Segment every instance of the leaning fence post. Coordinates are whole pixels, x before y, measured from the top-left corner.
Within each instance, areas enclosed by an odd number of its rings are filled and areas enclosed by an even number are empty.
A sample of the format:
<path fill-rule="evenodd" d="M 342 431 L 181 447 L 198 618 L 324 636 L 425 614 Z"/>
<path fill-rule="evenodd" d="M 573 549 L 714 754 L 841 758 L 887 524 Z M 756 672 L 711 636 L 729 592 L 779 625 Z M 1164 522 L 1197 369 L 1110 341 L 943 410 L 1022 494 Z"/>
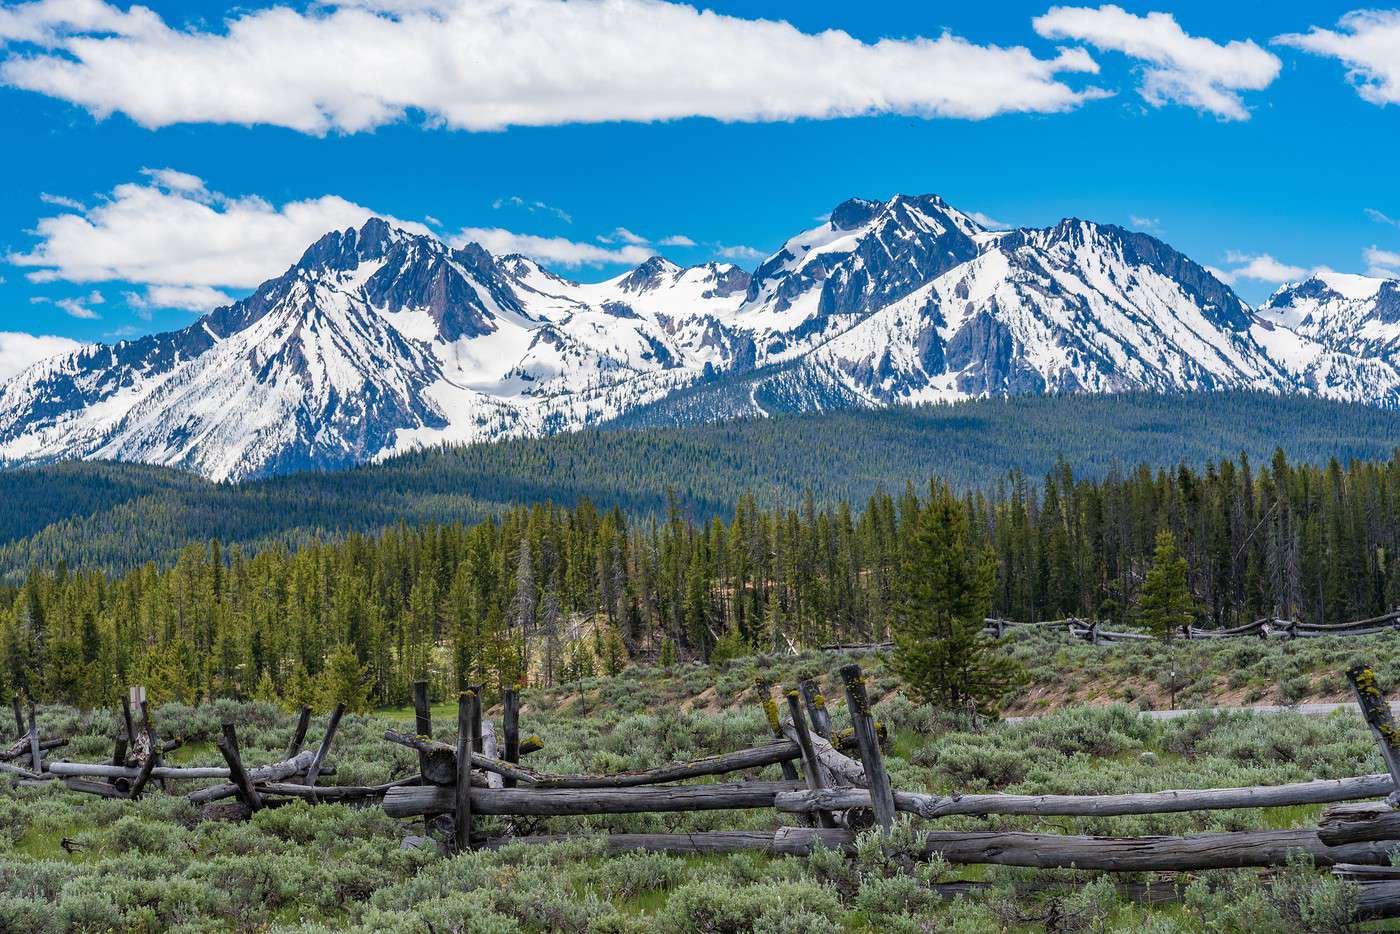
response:
<path fill-rule="evenodd" d="M 140 772 L 136 780 L 132 785 L 129 792 L 130 798 L 135 799 L 140 797 L 149 781 L 158 760 L 159 744 L 155 734 L 152 720 L 146 704 L 143 700 L 142 705 L 145 735 L 147 742 L 146 756 L 142 763 Z"/>
<path fill-rule="evenodd" d="M 136 736 L 131 707 L 131 703 L 129 695 L 123 695 L 122 700 L 122 710 L 124 726 L 129 747 L 134 748 L 136 744 Z"/>
<path fill-rule="evenodd" d="M 503 708 L 504 756 L 506 762 L 518 763 L 520 759 L 519 712 L 519 697 L 515 688 L 506 688 L 503 692 L 502 700 Z M 512 778 L 505 778 L 503 787 L 512 788 L 516 786 L 516 780 Z"/>
<path fill-rule="evenodd" d="M 415 680 L 412 685 L 413 701 L 416 721 L 415 730 L 417 736 L 430 740 L 432 736 L 431 715 L 428 700 L 428 682 L 424 680 Z M 420 775 L 426 771 L 427 752 L 420 750 L 418 754 L 418 760 Z"/>
<path fill-rule="evenodd" d="M 1393 806 L 1400 801 L 1400 734 L 1389 706 L 1379 689 L 1372 665 L 1363 664 L 1354 666 L 1348 670 L 1347 677 L 1356 695 L 1362 714 L 1377 740 L 1394 786 L 1386 801 Z"/>
<path fill-rule="evenodd" d="M 333 739 L 346 708 L 345 703 L 338 703 L 331 713 L 326 732 L 306 774 L 306 784 L 314 786 L 321 768 L 328 754 Z"/>
<path fill-rule="evenodd" d="M 484 748 L 482 726 L 482 703 L 484 696 L 484 687 L 480 685 L 471 685 L 470 690 L 477 700 L 473 709 L 473 717 L 471 728 L 472 752 L 482 753 Z"/>
<path fill-rule="evenodd" d="M 21 702 L 18 690 L 12 698 L 13 706 L 13 711 L 16 724 L 16 738 L 22 738 L 27 734 L 27 729 L 24 718 Z"/>
<path fill-rule="evenodd" d="M 262 805 L 261 798 L 242 763 L 234 724 L 225 721 L 222 725 L 222 736 L 215 742 L 229 767 L 231 783 L 238 789 L 239 796 L 249 808 L 250 813 L 258 811 Z"/>
<path fill-rule="evenodd" d="M 311 716 L 311 710 L 309 706 L 303 705 L 300 711 L 299 718 L 292 738 L 289 744 L 285 758 L 290 760 L 294 758 L 302 751 Z"/>
<path fill-rule="evenodd" d="M 473 724 L 479 721 L 479 700 L 475 692 L 470 689 L 459 696 L 458 721 L 458 735 L 456 745 L 456 767 L 454 831 L 456 851 L 461 853 L 470 850 L 471 816 L 470 790 L 471 786 L 471 757 L 473 737 Z"/>
<path fill-rule="evenodd" d="M 813 678 L 804 678 L 799 683 L 799 689 L 804 700 L 811 723 L 812 730 L 823 739 L 831 740 L 831 723 L 825 700 Z"/>
<path fill-rule="evenodd" d="M 765 678 L 760 677 L 755 680 L 755 686 L 759 694 L 761 704 L 770 728 L 771 735 L 775 738 L 780 740 L 785 738 L 780 725 L 776 703 L 772 695 L 772 686 Z M 795 781 L 800 780 L 795 767 L 789 760 L 782 760 L 780 765 L 785 781 Z"/>
<path fill-rule="evenodd" d="M 787 692 L 786 696 L 790 717 L 793 723 L 796 740 L 802 755 L 808 789 L 817 793 L 827 787 L 815 752 L 799 698 L 799 691 L 793 690 Z M 836 823 L 831 813 L 824 810 L 817 813 L 820 826 L 826 828 L 836 828 Z"/>
<path fill-rule="evenodd" d="M 883 832 L 888 834 L 892 829 L 896 816 L 891 783 L 884 765 L 871 711 L 862 671 L 859 665 L 851 664 L 841 668 L 850 717 L 859 749 L 876 818 Z"/>

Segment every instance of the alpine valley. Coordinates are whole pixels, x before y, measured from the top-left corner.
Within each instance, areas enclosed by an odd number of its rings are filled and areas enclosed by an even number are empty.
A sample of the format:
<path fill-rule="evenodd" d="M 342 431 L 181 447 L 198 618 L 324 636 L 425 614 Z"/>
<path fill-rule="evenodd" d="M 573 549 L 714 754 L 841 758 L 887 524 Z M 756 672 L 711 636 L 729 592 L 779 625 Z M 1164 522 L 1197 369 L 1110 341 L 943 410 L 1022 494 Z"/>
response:
<path fill-rule="evenodd" d="M 1400 281 L 1327 273 L 1284 287 L 1253 310 L 1211 272 L 1152 236 L 1072 218 L 1046 229 L 989 230 L 935 195 L 843 202 L 821 226 L 797 235 L 753 271 L 715 262 L 684 269 L 657 255 L 620 277 L 592 285 L 571 281 L 520 255 L 494 256 L 474 243 L 457 249 L 378 220 L 323 236 L 285 273 L 179 331 L 108 345 L 91 345 L 35 364 L 0 386 L 0 461 L 10 466 L 70 459 L 112 459 L 182 467 L 219 480 L 356 464 L 425 446 L 548 434 L 589 426 L 685 424 L 730 417 L 1029 394 L 1244 390 L 1307 395 L 1390 408 L 1400 403 Z"/>

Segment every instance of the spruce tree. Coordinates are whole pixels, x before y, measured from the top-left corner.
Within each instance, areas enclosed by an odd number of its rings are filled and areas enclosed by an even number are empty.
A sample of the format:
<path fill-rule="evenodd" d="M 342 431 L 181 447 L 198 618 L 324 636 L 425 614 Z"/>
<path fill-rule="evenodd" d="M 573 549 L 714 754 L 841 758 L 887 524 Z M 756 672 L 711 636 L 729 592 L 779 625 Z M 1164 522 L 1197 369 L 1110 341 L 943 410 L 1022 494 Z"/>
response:
<path fill-rule="evenodd" d="M 353 713 L 368 713 L 370 684 L 367 670 L 358 660 L 352 647 L 346 643 L 341 643 L 333 650 L 325 668 L 317 678 L 320 698 L 323 705 L 329 707 L 339 703 L 345 704 L 347 711 Z"/>
<path fill-rule="evenodd" d="M 1138 621 L 1160 639 L 1169 640 L 1196 618 L 1197 606 L 1188 585 L 1186 560 L 1179 555 L 1174 537 L 1170 531 L 1164 529 L 1157 534 L 1152 566 L 1145 577 L 1139 597 Z"/>
<path fill-rule="evenodd" d="M 997 642 L 982 635 L 995 583 L 996 563 L 991 553 L 971 545 L 962 506 L 949 488 L 934 483 L 927 506 L 911 508 L 907 518 L 911 526 L 901 566 L 892 627 L 895 645 L 893 666 L 918 700 L 958 710 L 972 704 L 980 714 L 996 714 L 1007 695 L 1025 679 L 1022 665 L 1005 655 Z"/>

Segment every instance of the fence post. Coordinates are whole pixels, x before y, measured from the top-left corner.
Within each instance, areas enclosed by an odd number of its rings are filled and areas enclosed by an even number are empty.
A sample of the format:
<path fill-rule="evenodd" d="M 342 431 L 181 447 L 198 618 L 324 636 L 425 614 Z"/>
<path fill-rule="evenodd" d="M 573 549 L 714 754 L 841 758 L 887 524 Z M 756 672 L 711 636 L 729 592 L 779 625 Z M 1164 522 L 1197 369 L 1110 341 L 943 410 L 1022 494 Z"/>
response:
<path fill-rule="evenodd" d="M 871 711 L 862 671 L 859 665 L 851 664 L 841 668 L 850 717 L 859 749 L 876 818 L 883 833 L 888 834 L 892 830 L 896 815 L 890 779 L 884 765 Z"/>
<path fill-rule="evenodd" d="M 31 696 L 28 703 L 28 713 L 29 723 L 28 732 L 32 761 L 32 770 L 37 774 L 43 774 L 42 752 L 40 748 L 40 742 L 37 724 L 35 704 Z"/>
<path fill-rule="evenodd" d="M 761 705 L 769 725 L 772 737 L 781 740 L 785 738 L 780 725 L 776 703 L 772 695 L 772 685 L 763 677 L 755 679 L 755 687 L 759 694 Z M 780 765 L 785 781 L 795 781 L 800 780 L 795 767 L 789 760 L 783 760 Z"/>
<path fill-rule="evenodd" d="M 238 795 L 249 808 L 250 813 L 254 813 L 262 807 L 261 798 L 242 763 L 234 724 L 226 722 L 222 724 L 222 734 L 216 742 L 217 747 L 223 756 L 229 768 L 231 782 L 238 790 Z"/>
<path fill-rule="evenodd" d="M 806 706 L 812 729 L 817 735 L 824 739 L 831 740 L 831 723 L 825 700 L 813 678 L 804 678 L 799 683 L 799 688 Z"/>
<path fill-rule="evenodd" d="M 515 688 L 506 688 L 503 692 L 502 702 L 503 707 L 504 758 L 507 762 L 518 763 L 520 759 L 519 712 L 519 696 Z M 504 787 L 511 788 L 516 787 L 516 780 L 512 778 L 505 778 Z"/>
<path fill-rule="evenodd" d="M 1384 760 L 1395 788 L 1387 798 L 1387 802 L 1393 806 L 1400 801 L 1400 733 L 1397 729 L 1390 707 L 1378 687 L 1372 665 L 1363 664 L 1354 666 L 1348 670 L 1347 677 L 1356 695 L 1362 714 L 1377 740 Z"/>
<path fill-rule="evenodd" d="M 454 837 L 456 852 L 461 853 L 470 849 L 471 818 L 470 790 L 471 786 L 471 757 L 473 738 L 473 724 L 479 721 L 479 707 L 477 694 L 470 689 L 459 696 L 458 719 L 458 734 L 455 751 L 456 757 L 456 778 L 454 790 Z"/>
<path fill-rule="evenodd" d="M 297 725 L 287 750 L 286 759 L 293 759 L 301 752 L 309 725 L 311 714 L 311 707 L 303 705 L 301 708 Z"/>
<path fill-rule="evenodd" d="M 471 727 L 472 752 L 482 753 L 484 749 L 482 727 L 482 706 L 484 695 L 484 688 L 480 685 L 474 685 L 469 688 L 476 700 L 473 710 L 473 716 Z"/>
<path fill-rule="evenodd" d="M 315 786 L 322 764 L 323 765 L 340 722 L 346 709 L 346 705 L 339 702 L 331 713 L 326 732 L 311 764 L 308 768 L 306 782 L 309 785 Z"/>
<path fill-rule="evenodd" d="M 794 734 L 802 756 L 807 785 L 810 790 L 819 792 L 825 788 L 826 784 L 812 744 L 807 724 L 802 710 L 798 691 L 793 690 L 786 693 L 788 709 L 794 728 Z M 836 823 L 831 813 L 824 810 L 817 813 L 820 826 L 826 828 L 836 828 Z"/>
<path fill-rule="evenodd" d="M 420 737 L 428 739 L 432 738 L 431 714 L 428 702 L 428 682 L 424 680 L 415 680 L 412 685 L 412 694 L 416 720 L 415 733 Z M 422 775 L 426 770 L 426 762 L 427 754 L 420 750 L 418 754 L 419 770 Z"/>
<path fill-rule="evenodd" d="M 19 693 L 17 690 L 12 699 L 13 703 L 13 710 L 16 726 L 16 738 L 23 738 L 27 732 Z"/>

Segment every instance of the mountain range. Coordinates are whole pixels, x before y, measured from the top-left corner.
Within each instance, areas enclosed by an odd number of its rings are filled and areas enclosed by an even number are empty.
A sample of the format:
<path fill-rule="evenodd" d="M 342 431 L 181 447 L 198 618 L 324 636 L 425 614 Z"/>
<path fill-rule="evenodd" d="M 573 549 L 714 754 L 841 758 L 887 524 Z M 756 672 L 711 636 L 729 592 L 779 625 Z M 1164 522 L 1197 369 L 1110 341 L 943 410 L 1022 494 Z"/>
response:
<path fill-rule="evenodd" d="M 1324 272 L 1282 288 L 1259 308 L 1250 308 L 1211 272 L 1156 238 L 1112 225 L 1069 219 L 1045 229 L 990 230 L 934 194 L 885 200 L 852 199 L 837 206 L 826 223 L 795 236 L 752 271 L 719 262 L 684 268 L 658 256 L 606 282 L 585 284 L 560 276 L 523 255 L 494 256 L 475 243 L 456 248 L 377 219 L 322 236 L 288 271 L 183 329 L 110 345 L 93 344 L 38 363 L 0 385 L 0 462 L 9 465 L 101 458 L 182 467 L 219 481 L 351 465 L 426 446 L 551 434 L 588 426 L 686 424 L 731 417 L 1028 394 L 1252 390 L 1396 407 L 1400 400 L 1400 281 Z"/>

